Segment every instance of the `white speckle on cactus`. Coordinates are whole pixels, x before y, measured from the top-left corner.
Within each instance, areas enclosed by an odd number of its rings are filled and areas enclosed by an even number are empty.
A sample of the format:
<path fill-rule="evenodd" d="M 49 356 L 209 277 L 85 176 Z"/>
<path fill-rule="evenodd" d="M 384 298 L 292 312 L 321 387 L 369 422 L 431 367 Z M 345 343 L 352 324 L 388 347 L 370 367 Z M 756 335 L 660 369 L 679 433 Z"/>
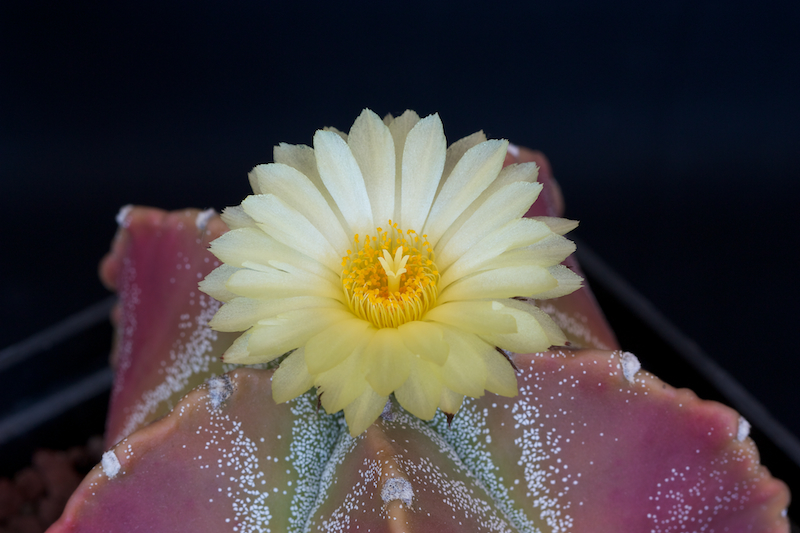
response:
<path fill-rule="evenodd" d="M 225 375 L 211 378 L 207 382 L 209 393 L 209 400 L 213 409 L 219 409 L 223 402 L 225 402 L 233 393 L 234 389 L 233 384 L 229 376 Z"/>
<path fill-rule="evenodd" d="M 195 224 L 199 231 L 205 231 L 209 221 L 217 212 L 212 208 L 206 210 L 201 212 L 197 215 L 195 220 Z"/>
<path fill-rule="evenodd" d="M 199 454 L 194 457 L 200 470 L 208 469 L 213 467 L 219 470 L 217 477 L 223 477 L 230 482 L 221 493 L 232 500 L 233 518 L 238 522 L 237 531 L 244 533 L 253 533 L 270 530 L 268 526 L 273 519 L 270 509 L 266 502 L 269 495 L 259 488 L 259 481 L 267 477 L 260 464 L 258 448 L 255 442 L 246 435 L 246 431 L 241 422 L 232 419 L 226 414 L 220 414 L 209 401 L 209 418 L 207 423 L 197 427 L 197 433 L 207 436 L 209 440 L 205 442 L 203 450 L 209 450 L 204 461 L 204 454 Z M 222 454 L 215 464 L 208 454 L 212 457 L 218 453 Z"/>
<path fill-rule="evenodd" d="M 744 417 L 740 416 L 738 420 L 737 439 L 740 442 L 744 441 L 749 435 L 751 428 L 750 424 Z"/>
<path fill-rule="evenodd" d="M 128 228 L 128 216 L 133 208 L 132 204 L 128 204 L 122 207 L 121 207 L 115 218 L 118 225 L 123 228 Z"/>
<path fill-rule="evenodd" d="M 410 507 L 414 497 L 413 487 L 409 481 L 400 477 L 391 477 L 386 480 L 381 490 L 381 497 L 385 504 L 396 500 L 402 501 L 406 506 Z"/>
<path fill-rule="evenodd" d="M 110 479 L 115 477 L 119 473 L 121 469 L 121 465 L 114 451 L 111 450 L 104 453 L 101 460 L 101 465 L 104 472 L 106 476 Z"/>
<path fill-rule="evenodd" d="M 312 510 L 320 505 L 325 496 L 325 471 L 337 461 L 332 457 L 336 445 L 342 434 L 342 417 L 317 413 L 317 396 L 311 392 L 290 401 L 291 411 L 294 418 L 291 438 L 290 453 L 286 460 L 297 473 L 297 480 L 291 502 L 289 524 L 292 531 L 308 531 L 307 523 L 312 515 Z"/>
<path fill-rule="evenodd" d="M 733 452 L 732 456 L 719 456 L 706 466 L 695 467 L 697 471 L 693 471 L 688 466 L 680 469 L 674 468 L 655 486 L 649 500 L 657 504 L 653 512 L 646 514 L 653 524 L 651 531 L 655 533 L 670 533 L 687 530 L 690 524 L 696 531 L 696 524 L 702 524 L 698 531 L 714 531 L 708 528 L 716 514 L 744 509 L 750 490 L 747 482 L 737 483 L 728 486 L 728 491 L 717 496 L 702 508 L 694 509 L 686 503 L 687 496 L 697 493 L 707 485 L 718 486 L 721 490 L 724 485 L 723 476 L 729 462 L 742 460 L 736 457 L 737 452 Z"/>
<path fill-rule="evenodd" d="M 623 352 L 620 356 L 620 360 L 622 367 L 623 374 L 626 380 L 631 383 L 635 383 L 635 375 L 641 368 L 641 364 L 636 356 L 629 352 Z"/>
<path fill-rule="evenodd" d="M 213 347 L 213 341 L 217 339 L 218 333 L 208 327 L 208 323 L 220 307 L 220 302 L 201 293 L 196 298 L 200 311 L 192 321 L 189 317 L 179 323 L 178 328 L 191 332 L 180 340 L 170 352 L 171 365 L 162 368 L 159 372 L 165 374 L 165 379 L 152 389 L 145 391 L 137 404 L 131 407 L 130 414 L 125 421 L 122 431 L 115 437 L 117 441 L 143 426 L 150 414 L 154 413 L 166 402 L 179 400 L 172 395 L 183 392 L 193 377 L 210 371 L 211 365 L 215 360 L 210 353 Z M 138 286 L 134 283 L 135 271 L 124 272 L 120 294 L 130 294 L 122 300 L 126 302 L 126 310 L 121 314 L 123 321 L 117 328 L 136 328 L 135 313 L 129 306 L 135 308 L 138 302 Z M 118 350 L 119 358 L 118 373 L 122 373 L 125 367 L 130 364 L 128 360 L 130 349 L 123 344 Z M 127 265 L 123 262 L 123 271 Z"/>
<path fill-rule="evenodd" d="M 465 399 L 464 405 L 448 428 L 443 416 L 438 416 L 434 420 L 434 426 L 460 459 L 454 462 L 475 477 L 489 495 L 492 502 L 513 524 L 516 530 L 527 533 L 537 533 L 541 532 L 523 510 L 515 506 L 510 491 L 511 484 L 506 484 L 497 474 L 498 468 L 491 453 L 487 448 L 487 443 L 481 437 L 486 429 L 490 413 L 487 409 L 478 409 L 471 399 Z M 495 527 L 486 529 L 494 531 L 510 531 L 512 527 L 498 521 L 500 517 L 492 517 Z M 545 492 L 550 490 L 537 479 L 532 481 L 529 471 L 525 471 L 526 481 L 538 483 Z M 533 447 L 542 448 L 538 438 L 534 436 L 530 443 Z M 558 533 L 565 531 L 554 527 L 551 531 Z M 541 517 L 548 515 L 546 509 L 542 509 Z M 514 404 L 513 411 L 517 411 L 519 404 Z M 542 471 L 542 476 L 548 475 Z"/>

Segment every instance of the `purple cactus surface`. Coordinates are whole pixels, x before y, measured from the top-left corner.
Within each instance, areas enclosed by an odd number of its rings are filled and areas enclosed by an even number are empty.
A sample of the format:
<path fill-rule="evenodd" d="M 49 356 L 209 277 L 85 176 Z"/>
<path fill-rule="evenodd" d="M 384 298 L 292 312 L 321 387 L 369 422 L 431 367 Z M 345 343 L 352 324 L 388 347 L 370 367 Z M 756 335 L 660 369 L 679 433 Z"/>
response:
<path fill-rule="evenodd" d="M 50 532 L 169 531 L 213 532 L 298 531 L 447 532 L 451 531 L 544 532 L 787 532 L 788 489 L 761 466 L 745 420 L 727 406 L 697 398 L 690 390 L 676 390 L 640 368 L 635 356 L 621 350 L 588 288 L 541 305 L 565 331 L 571 346 L 537 354 L 510 354 L 518 373 L 519 394 L 511 399 L 490 394 L 467 401 L 451 422 L 441 413 L 431 421 L 419 420 L 392 402 L 378 421 L 359 437 L 350 437 L 341 415 L 327 415 L 312 392 L 280 405 L 271 400 L 271 368 L 235 368 L 218 360 L 235 335 L 212 332 L 206 325 L 219 304 L 197 290 L 197 282 L 217 265 L 207 243 L 227 229 L 215 214 L 193 210 L 170 213 L 143 207 L 122 211 L 120 232 L 100 271 L 105 282 L 119 292 L 114 357 L 117 373 L 105 440 L 110 449 L 81 485 Z M 530 216 L 558 216 L 564 206 L 543 155 L 522 150 L 518 159 L 539 161 L 546 203 Z"/>

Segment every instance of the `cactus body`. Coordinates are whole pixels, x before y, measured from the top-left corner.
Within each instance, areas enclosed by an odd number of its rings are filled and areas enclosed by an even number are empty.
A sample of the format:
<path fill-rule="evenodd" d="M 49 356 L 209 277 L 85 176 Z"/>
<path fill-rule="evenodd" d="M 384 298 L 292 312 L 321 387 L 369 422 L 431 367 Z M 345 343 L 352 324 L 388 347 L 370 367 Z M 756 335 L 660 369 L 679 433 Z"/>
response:
<path fill-rule="evenodd" d="M 204 221 L 197 210 L 169 214 L 151 209 L 134 209 L 126 214 L 121 234 L 101 270 L 105 281 L 120 292 L 116 362 L 118 375 L 109 416 L 107 442 L 114 447 L 84 481 L 50 532 L 167 531 L 216 532 L 295 531 L 435 531 L 560 532 L 787 531 L 788 490 L 759 464 L 757 451 L 738 413 L 718 403 L 700 400 L 689 390 L 676 390 L 636 367 L 635 358 L 621 352 L 587 288 L 542 306 L 564 329 L 574 349 L 511 356 L 518 371 L 519 395 L 509 399 L 490 394 L 467 401 L 452 422 L 440 414 L 431 421 L 420 421 L 394 403 L 374 425 L 356 439 L 350 436 L 340 416 L 324 414 L 312 392 L 282 405 L 272 401 L 269 369 L 227 368 L 217 359 L 235 335 L 210 332 L 206 325 L 218 304 L 195 289 L 197 281 L 216 266 L 206 244 L 226 229 L 216 216 Z M 558 204 L 551 189 L 549 209 Z"/>

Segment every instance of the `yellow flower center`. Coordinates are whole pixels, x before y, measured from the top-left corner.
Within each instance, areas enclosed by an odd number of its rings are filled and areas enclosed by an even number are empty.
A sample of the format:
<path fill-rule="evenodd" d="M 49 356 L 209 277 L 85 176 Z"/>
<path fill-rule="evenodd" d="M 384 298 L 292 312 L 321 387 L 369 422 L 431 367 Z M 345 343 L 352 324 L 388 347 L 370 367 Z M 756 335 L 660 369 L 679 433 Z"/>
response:
<path fill-rule="evenodd" d="M 439 274 L 433 261 L 433 251 L 424 234 L 420 237 L 414 230 L 403 231 L 390 221 L 388 230 L 377 228 L 376 236 L 367 235 L 362 242 L 357 234 L 354 238 L 354 249 L 348 251 L 342 262 L 342 281 L 349 305 L 354 314 L 380 328 L 397 327 L 407 322 L 420 319 L 436 302 Z"/>

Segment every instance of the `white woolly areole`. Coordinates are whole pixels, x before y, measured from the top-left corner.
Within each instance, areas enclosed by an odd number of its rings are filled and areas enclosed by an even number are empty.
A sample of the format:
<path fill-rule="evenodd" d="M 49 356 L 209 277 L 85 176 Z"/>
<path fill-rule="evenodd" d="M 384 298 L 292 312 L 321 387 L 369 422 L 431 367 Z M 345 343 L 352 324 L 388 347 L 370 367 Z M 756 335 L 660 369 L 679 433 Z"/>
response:
<path fill-rule="evenodd" d="M 104 453 L 102 457 L 101 464 L 102 468 L 104 472 L 109 479 L 114 478 L 118 474 L 121 469 L 121 466 L 119 461 L 113 450 L 111 450 Z"/>
<path fill-rule="evenodd" d="M 209 394 L 209 400 L 213 409 L 218 409 L 224 401 L 228 399 L 233 394 L 233 385 L 229 375 L 224 375 L 219 377 L 214 377 L 208 380 L 207 383 Z"/>
<path fill-rule="evenodd" d="M 738 421 L 737 440 L 740 442 L 749 436 L 751 425 L 744 417 L 740 416 Z"/>
<path fill-rule="evenodd" d="M 635 383 L 635 374 L 641 369 L 641 365 L 637 357 L 633 354 L 629 352 L 623 352 L 620 356 L 620 360 L 624 376 L 627 381 L 631 383 Z"/>
<path fill-rule="evenodd" d="M 395 477 L 391 477 L 385 482 L 381 490 L 381 497 L 385 504 L 395 500 L 400 500 L 407 506 L 411 506 L 414 495 L 413 488 L 410 482 L 403 478 Z"/>
<path fill-rule="evenodd" d="M 196 216 L 195 223 L 196 227 L 201 231 L 205 230 L 209 221 L 217 212 L 212 208 L 206 210 L 201 212 Z"/>
<path fill-rule="evenodd" d="M 128 223 L 127 219 L 129 214 L 133 208 L 133 205 L 129 204 L 121 207 L 115 218 L 116 221 L 119 226 L 124 228 L 128 227 Z"/>

